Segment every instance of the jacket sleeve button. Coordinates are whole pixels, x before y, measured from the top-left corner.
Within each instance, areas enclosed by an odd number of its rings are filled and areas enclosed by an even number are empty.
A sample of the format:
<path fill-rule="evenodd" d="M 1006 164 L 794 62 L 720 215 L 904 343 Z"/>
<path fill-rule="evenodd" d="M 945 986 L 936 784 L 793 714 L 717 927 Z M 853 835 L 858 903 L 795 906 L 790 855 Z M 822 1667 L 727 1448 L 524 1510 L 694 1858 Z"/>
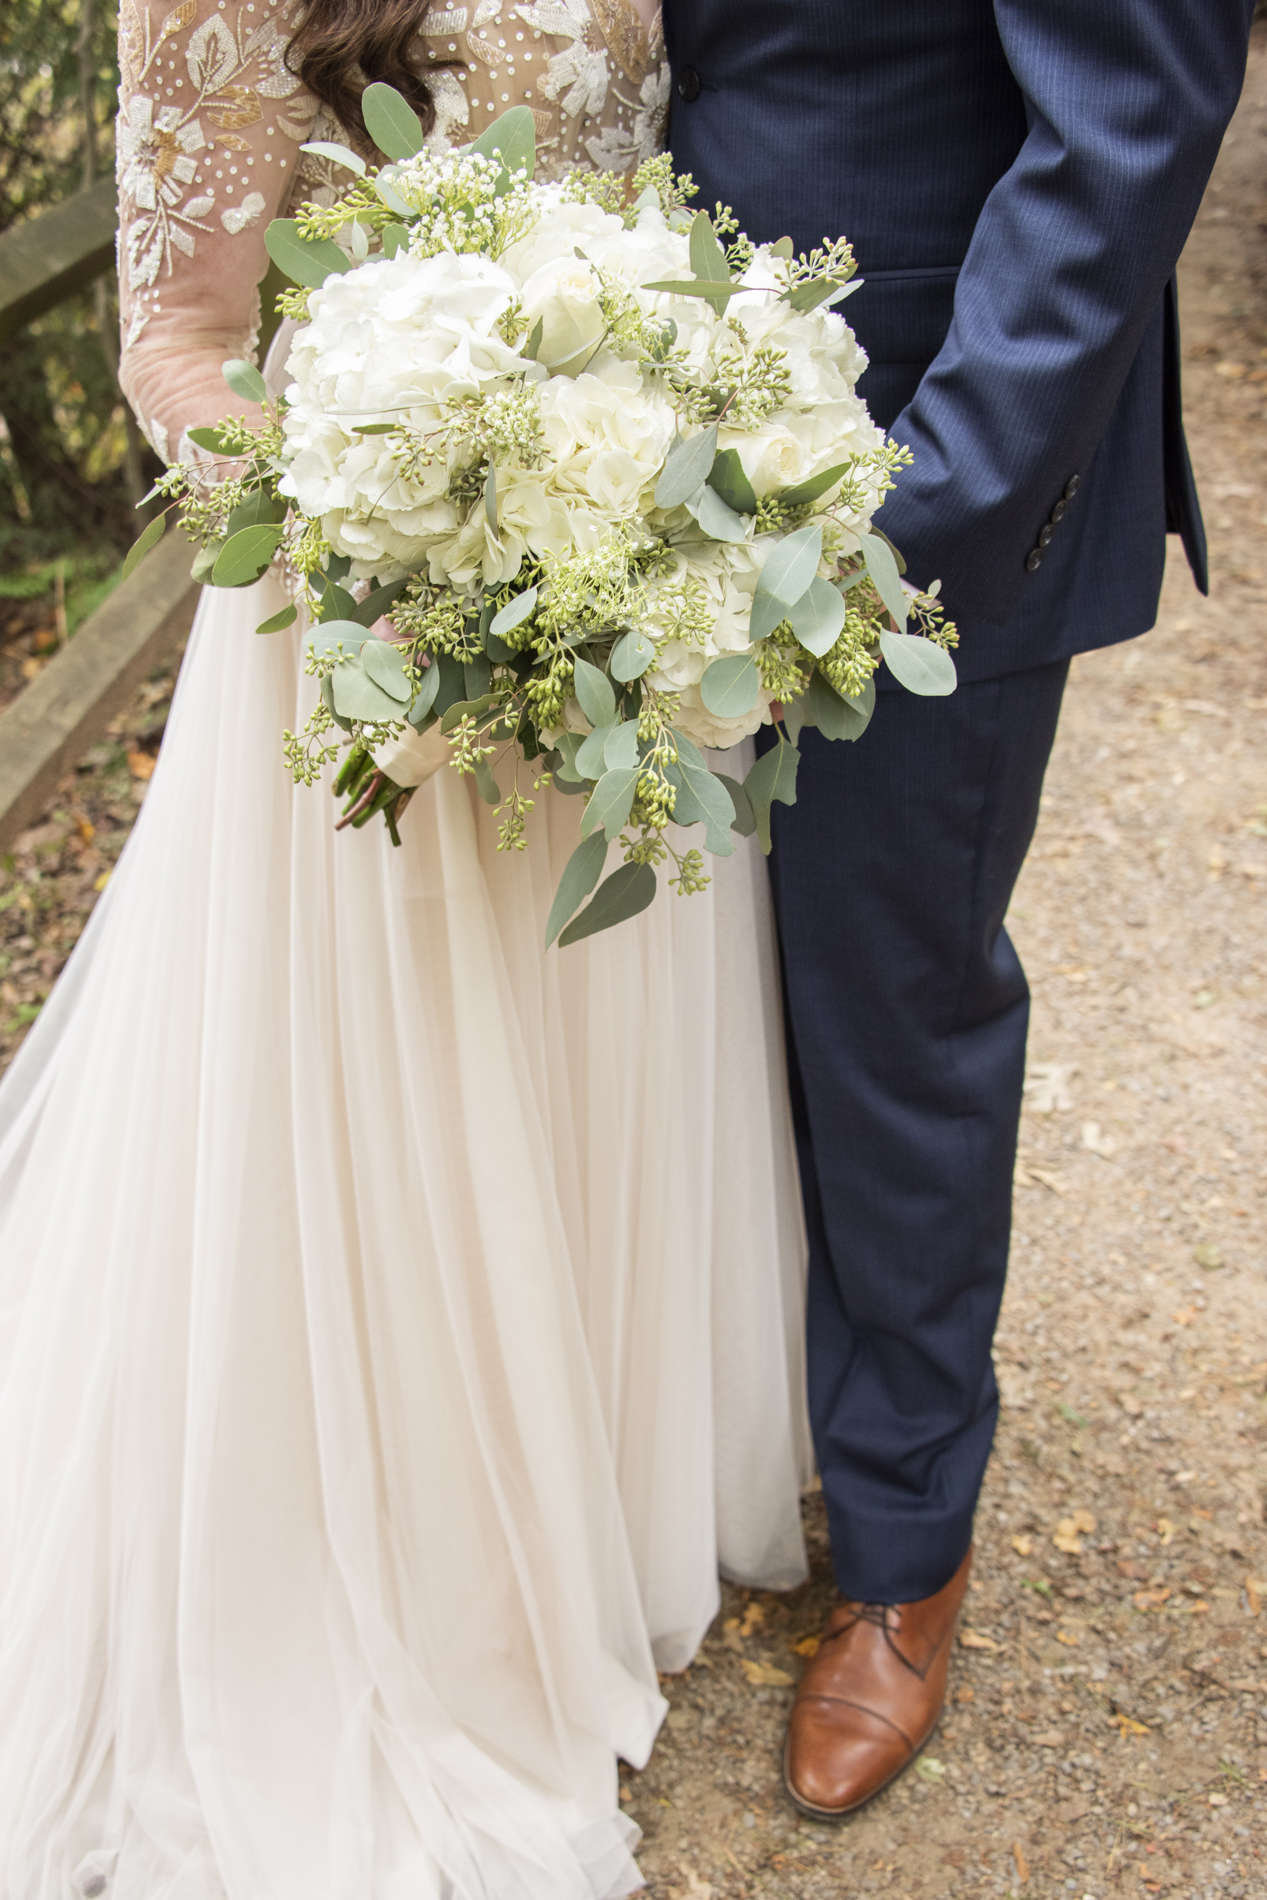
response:
<path fill-rule="evenodd" d="M 1041 530 L 1038 537 L 1038 545 L 1040 549 L 1046 549 L 1055 534 L 1055 527 L 1049 522 Z"/>
<path fill-rule="evenodd" d="M 702 83 L 698 73 L 691 65 L 682 69 L 677 82 L 677 90 L 681 98 L 688 103 L 693 103 L 699 98 L 702 88 Z"/>
<path fill-rule="evenodd" d="M 1081 485 L 1081 477 L 1076 474 L 1069 479 L 1064 492 L 1065 501 L 1071 501 L 1077 493 Z"/>
<path fill-rule="evenodd" d="M 1025 564 L 1027 570 L 1033 574 L 1041 565 L 1044 557 L 1042 548 L 1034 548 L 1027 557 Z"/>
<path fill-rule="evenodd" d="M 1053 526 L 1057 525 L 1063 518 L 1068 509 L 1068 502 L 1062 498 L 1056 502 L 1051 512 L 1050 521 Z"/>

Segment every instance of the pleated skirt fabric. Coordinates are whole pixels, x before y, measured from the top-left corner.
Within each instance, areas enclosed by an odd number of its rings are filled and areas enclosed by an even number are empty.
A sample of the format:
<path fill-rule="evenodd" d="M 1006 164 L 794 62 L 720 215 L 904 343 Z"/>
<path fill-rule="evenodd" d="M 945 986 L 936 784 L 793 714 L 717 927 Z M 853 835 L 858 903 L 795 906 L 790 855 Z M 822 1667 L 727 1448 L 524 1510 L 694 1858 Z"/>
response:
<path fill-rule="evenodd" d="M 779 1589 L 804 1576 L 797 1489 L 808 1473 L 801 1352 L 802 1235 L 786 1091 L 765 864 L 744 844 L 701 897 L 662 892 L 642 918 L 567 951 L 543 950 L 544 918 L 579 827 L 580 800 L 540 795 L 526 853 L 498 853 L 493 816 L 448 768 L 418 791 L 395 850 L 380 826 L 335 836 L 328 789 L 294 789 L 281 762 L 280 731 L 301 724 L 313 697 L 295 636 L 253 633 L 284 597 L 269 577 L 250 591 L 203 597 L 159 762 L 134 833 L 72 959 L 0 1090 L 0 1896 L 14 1900 L 592 1900 L 637 1886 L 634 1831 L 618 1808 L 616 1758 L 645 1763 L 663 1713 L 656 1672 L 686 1665 L 716 1609 L 718 1572 Z"/>

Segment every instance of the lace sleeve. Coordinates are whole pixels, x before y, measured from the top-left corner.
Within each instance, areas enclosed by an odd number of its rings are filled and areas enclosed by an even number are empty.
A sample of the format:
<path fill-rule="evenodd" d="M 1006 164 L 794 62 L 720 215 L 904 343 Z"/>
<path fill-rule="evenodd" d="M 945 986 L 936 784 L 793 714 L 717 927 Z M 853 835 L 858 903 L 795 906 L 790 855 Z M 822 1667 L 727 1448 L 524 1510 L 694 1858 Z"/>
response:
<path fill-rule="evenodd" d="M 121 383 L 149 440 L 164 459 L 174 459 L 185 430 L 246 409 L 222 382 L 222 362 L 252 354 L 259 321 L 257 285 L 267 269 L 264 229 L 287 203 L 297 171 L 298 145 L 308 137 L 315 107 L 285 63 L 292 0 L 181 0 L 171 8 L 124 0 L 120 10 L 120 112 L 118 125 L 119 269 L 122 334 Z"/>

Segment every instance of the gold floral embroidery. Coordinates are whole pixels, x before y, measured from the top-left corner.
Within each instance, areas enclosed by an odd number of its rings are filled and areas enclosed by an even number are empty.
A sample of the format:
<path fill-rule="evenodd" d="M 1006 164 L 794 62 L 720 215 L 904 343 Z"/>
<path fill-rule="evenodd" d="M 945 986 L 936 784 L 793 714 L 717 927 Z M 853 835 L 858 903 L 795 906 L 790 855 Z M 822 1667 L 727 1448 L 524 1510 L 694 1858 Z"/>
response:
<path fill-rule="evenodd" d="M 608 47 L 620 68 L 633 84 L 639 86 L 646 77 L 651 60 L 651 47 L 647 32 L 629 0 L 592 0 L 593 10 Z"/>

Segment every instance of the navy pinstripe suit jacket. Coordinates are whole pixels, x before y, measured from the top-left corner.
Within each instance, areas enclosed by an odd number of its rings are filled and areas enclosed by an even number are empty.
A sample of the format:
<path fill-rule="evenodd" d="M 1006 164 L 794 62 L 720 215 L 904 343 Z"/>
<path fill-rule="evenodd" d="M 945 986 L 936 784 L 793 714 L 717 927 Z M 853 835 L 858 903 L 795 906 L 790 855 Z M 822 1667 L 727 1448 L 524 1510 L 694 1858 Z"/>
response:
<path fill-rule="evenodd" d="M 724 200 L 756 240 L 790 234 L 799 250 L 843 233 L 852 240 L 865 284 L 841 307 L 871 358 L 861 389 L 877 418 L 916 454 L 880 519 L 922 584 L 940 576 L 947 605 L 961 626 L 960 678 L 986 678 L 1142 633 L 1154 622 L 1168 528 L 1181 534 L 1198 586 L 1206 588 L 1205 539 L 1182 427 L 1174 269 L 1242 84 L 1253 0 L 664 0 L 674 87 L 670 141 L 678 168 L 694 174 L 703 206 Z"/>

